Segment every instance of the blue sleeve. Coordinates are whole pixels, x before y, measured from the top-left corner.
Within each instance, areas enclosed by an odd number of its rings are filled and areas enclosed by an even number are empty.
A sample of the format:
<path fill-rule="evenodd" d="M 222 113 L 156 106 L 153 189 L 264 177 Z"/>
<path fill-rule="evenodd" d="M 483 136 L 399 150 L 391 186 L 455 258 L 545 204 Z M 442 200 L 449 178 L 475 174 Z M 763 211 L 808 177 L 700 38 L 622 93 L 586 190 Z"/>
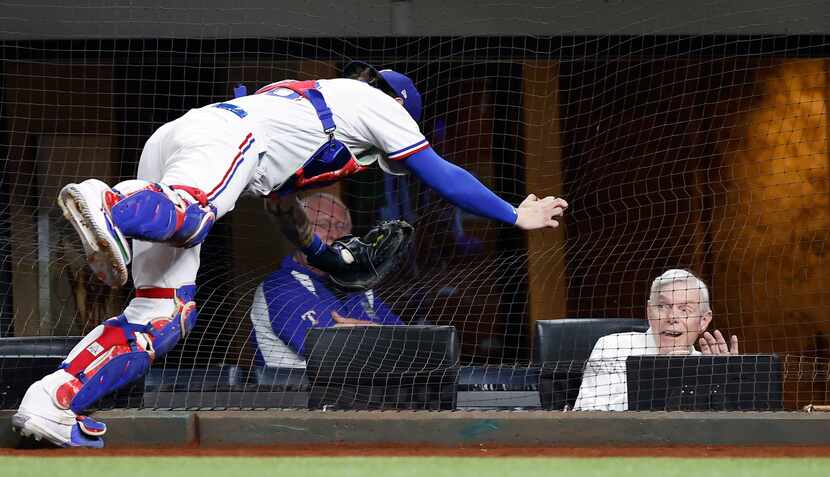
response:
<path fill-rule="evenodd" d="M 517 212 L 515 208 L 492 192 L 467 171 L 441 158 L 432 148 L 429 147 L 403 159 L 405 166 L 418 178 L 440 194 L 444 199 L 466 211 L 477 215 L 510 224 L 515 224 L 517 217 Z"/>
<path fill-rule="evenodd" d="M 322 300 L 292 279 L 269 282 L 265 281 L 264 290 L 268 312 L 273 332 L 282 341 L 299 354 L 304 356 L 304 342 L 308 331 L 312 326 L 321 327 L 327 327 L 332 325 L 331 310 L 336 309 L 339 304 L 336 300 Z"/>
<path fill-rule="evenodd" d="M 376 298 L 375 307 L 375 312 L 378 319 L 377 320 L 380 324 L 387 325 L 404 325 L 401 319 L 387 306 L 382 302 Z"/>
<path fill-rule="evenodd" d="M 345 317 L 367 321 L 382 325 L 403 325 L 404 323 L 376 296 L 370 301 L 365 294 L 360 292 L 350 294 L 339 311 Z"/>

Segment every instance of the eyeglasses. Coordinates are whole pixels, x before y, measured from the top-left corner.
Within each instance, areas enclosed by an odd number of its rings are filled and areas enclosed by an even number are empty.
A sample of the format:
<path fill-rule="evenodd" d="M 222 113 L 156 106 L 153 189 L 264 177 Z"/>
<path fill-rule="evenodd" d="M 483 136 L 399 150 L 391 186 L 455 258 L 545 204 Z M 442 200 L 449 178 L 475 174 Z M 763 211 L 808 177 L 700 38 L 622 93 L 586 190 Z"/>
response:
<path fill-rule="evenodd" d="M 314 226 L 316 229 L 325 231 L 332 230 L 339 232 L 345 233 L 349 232 L 351 228 L 351 224 L 343 221 L 335 221 L 323 220 L 315 223 Z"/>

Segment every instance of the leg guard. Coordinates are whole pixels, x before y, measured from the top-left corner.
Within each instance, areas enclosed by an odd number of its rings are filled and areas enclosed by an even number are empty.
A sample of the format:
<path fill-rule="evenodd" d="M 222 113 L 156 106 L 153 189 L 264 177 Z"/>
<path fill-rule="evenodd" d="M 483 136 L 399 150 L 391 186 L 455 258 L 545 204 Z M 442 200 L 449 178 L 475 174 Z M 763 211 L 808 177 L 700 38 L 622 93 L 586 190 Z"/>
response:
<path fill-rule="evenodd" d="M 168 242 L 176 246 L 188 248 L 200 244 L 206 237 L 216 219 L 217 212 L 216 207 L 210 204 L 204 192 L 199 189 L 186 186 L 167 186 L 163 184 L 136 180 L 120 183 L 106 199 L 114 223 L 123 234 L 129 237 L 152 242 Z"/>
<path fill-rule="evenodd" d="M 143 376 L 155 360 L 167 352 L 194 327 L 197 315 L 194 300 L 195 286 L 186 286 L 174 291 L 170 289 L 150 289 L 155 290 L 170 290 L 175 300 L 176 310 L 173 316 L 153 319 L 145 325 L 130 324 L 123 315 L 105 321 L 84 338 L 60 367 L 74 377 L 57 388 L 55 395 L 55 403 L 59 408 L 68 409 L 79 414 L 103 397 Z"/>

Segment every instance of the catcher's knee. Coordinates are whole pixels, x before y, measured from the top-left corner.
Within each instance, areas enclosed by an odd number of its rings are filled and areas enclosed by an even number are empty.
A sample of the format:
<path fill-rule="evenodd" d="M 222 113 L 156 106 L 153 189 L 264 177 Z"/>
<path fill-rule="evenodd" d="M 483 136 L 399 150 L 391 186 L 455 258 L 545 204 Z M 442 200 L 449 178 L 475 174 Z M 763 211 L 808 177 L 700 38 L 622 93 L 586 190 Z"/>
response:
<path fill-rule="evenodd" d="M 168 186 L 158 183 L 151 183 L 144 181 L 134 180 L 119 184 L 115 198 L 110 205 L 111 215 L 115 224 L 125 236 L 142 240 L 156 242 L 164 242 L 183 247 L 190 247 L 200 244 L 206 237 L 216 220 L 217 211 L 215 206 L 208 201 L 206 195 L 200 189 L 184 186 Z"/>
<path fill-rule="evenodd" d="M 54 394 L 57 407 L 81 413 L 103 397 L 144 376 L 152 363 L 172 349 L 195 325 L 197 314 L 194 300 L 195 286 L 187 286 L 173 291 L 176 308 L 172 316 L 157 318 L 144 325 L 130 323 L 123 315 L 105 321 L 84 338 L 62 364 L 61 368 L 70 375 L 66 382 L 59 386 Z"/>

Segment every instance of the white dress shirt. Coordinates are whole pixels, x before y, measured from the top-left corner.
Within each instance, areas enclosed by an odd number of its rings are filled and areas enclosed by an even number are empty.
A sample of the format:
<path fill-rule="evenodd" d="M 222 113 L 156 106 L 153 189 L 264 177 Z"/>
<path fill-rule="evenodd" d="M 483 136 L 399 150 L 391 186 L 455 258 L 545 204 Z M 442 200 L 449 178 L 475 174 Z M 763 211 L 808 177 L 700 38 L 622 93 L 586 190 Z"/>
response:
<path fill-rule="evenodd" d="M 590 410 L 623 411 L 628 410 L 628 396 L 626 370 L 626 359 L 630 356 L 657 355 L 659 350 L 656 338 L 651 328 L 644 333 L 635 332 L 611 334 L 600 338 L 595 345 L 589 359 L 586 363 L 578 397 L 573 410 Z M 689 355 L 701 355 L 694 347 L 690 346 Z"/>

